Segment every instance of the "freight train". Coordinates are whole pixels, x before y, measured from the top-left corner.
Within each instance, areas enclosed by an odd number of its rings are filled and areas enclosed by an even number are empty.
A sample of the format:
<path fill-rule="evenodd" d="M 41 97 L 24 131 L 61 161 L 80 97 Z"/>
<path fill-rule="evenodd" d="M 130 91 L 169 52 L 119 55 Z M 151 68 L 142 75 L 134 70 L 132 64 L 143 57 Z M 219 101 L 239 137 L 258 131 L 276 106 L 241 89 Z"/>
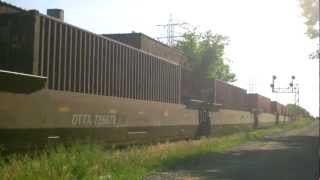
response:
<path fill-rule="evenodd" d="M 34 10 L 27 11 L 0 1 L 0 143 L 10 149 L 25 148 L 37 145 L 43 145 L 51 141 L 70 142 L 85 140 L 102 143 L 131 143 L 181 139 L 222 134 L 231 130 L 265 126 L 284 122 L 288 120 L 286 107 L 258 94 L 248 94 L 245 90 L 219 80 L 199 79 L 192 77 L 185 66 L 185 57 L 178 51 L 139 33 L 134 33 L 123 35 L 101 35 L 90 32 L 67 23 L 61 19 L 42 14 Z"/>

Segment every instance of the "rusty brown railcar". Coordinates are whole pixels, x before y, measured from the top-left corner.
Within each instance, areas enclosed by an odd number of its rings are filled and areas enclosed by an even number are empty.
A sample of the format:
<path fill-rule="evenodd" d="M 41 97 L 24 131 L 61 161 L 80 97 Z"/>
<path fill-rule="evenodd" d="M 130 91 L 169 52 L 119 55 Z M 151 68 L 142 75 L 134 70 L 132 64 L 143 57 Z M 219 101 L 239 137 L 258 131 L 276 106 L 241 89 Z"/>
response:
<path fill-rule="evenodd" d="M 205 79 L 201 79 L 194 75 L 191 71 L 184 69 L 183 68 L 182 75 L 182 79 L 181 84 L 182 90 L 181 95 L 183 100 L 193 99 L 204 100 L 210 102 L 215 102 L 215 80 Z"/>
<path fill-rule="evenodd" d="M 219 80 L 215 80 L 215 96 L 216 100 L 215 102 L 219 104 L 222 104 L 222 108 L 227 109 L 240 110 L 244 111 L 248 111 L 247 98 L 247 94 L 246 90 L 227 83 Z"/>
<path fill-rule="evenodd" d="M 271 113 L 271 100 L 268 98 L 258 94 L 248 94 L 248 106 L 251 111 L 253 110 L 257 110 L 261 112 L 267 113 Z"/>
<path fill-rule="evenodd" d="M 115 143 L 127 143 L 192 138 L 196 136 L 215 134 L 219 131 L 216 127 L 222 127 L 251 126 L 252 122 L 247 103 L 247 95 L 245 90 L 217 80 L 200 79 L 182 70 L 182 65 L 177 61 L 159 56 L 100 35 L 87 31 L 64 22 L 58 19 L 44 15 L 36 11 L 26 11 L 18 8 L 17 12 L 0 12 L 0 144 L 4 144 L 9 148 L 18 148 L 45 144 L 49 141 L 73 142 L 77 140 L 89 140 L 94 142 Z M 259 96 L 255 101 L 255 107 L 264 109 L 267 113 L 272 112 L 267 107 L 268 101 Z M 181 101 L 181 97 L 193 100 L 186 103 Z M 225 111 L 221 112 L 215 112 L 222 106 Z"/>
<path fill-rule="evenodd" d="M 221 108 L 226 109 L 248 111 L 247 94 L 246 90 L 235 86 L 223 81 L 219 80 L 204 79 L 200 79 L 196 77 L 191 73 L 186 70 L 183 71 L 182 92 L 182 96 L 191 98 L 190 97 L 198 99 L 204 99 L 211 102 L 215 102 L 217 104 L 222 104 Z"/>
<path fill-rule="evenodd" d="M 183 138 L 192 137 L 197 129 L 197 110 L 184 110 L 184 105 L 180 104 L 180 94 L 181 68 L 180 64 L 135 48 L 100 35 L 92 33 L 59 20 L 39 13 L 35 11 L 23 11 L 16 13 L 4 13 L 0 15 L 0 63 L 2 88 L 0 94 L 0 119 L 0 143 L 8 144 L 14 146 L 19 142 L 18 146 L 26 146 L 33 142 L 46 143 L 48 137 L 56 137 L 62 140 L 73 138 L 84 139 L 88 136 L 108 142 L 137 141 L 151 139 Z M 10 86 L 14 82 L 21 84 L 17 91 L 17 86 Z M 21 142 L 21 138 L 27 140 Z M 45 87 L 42 86 L 45 81 Z"/>
<path fill-rule="evenodd" d="M 271 112 L 275 114 L 278 114 L 276 113 L 281 114 L 282 109 L 282 105 L 276 101 L 271 101 Z"/>

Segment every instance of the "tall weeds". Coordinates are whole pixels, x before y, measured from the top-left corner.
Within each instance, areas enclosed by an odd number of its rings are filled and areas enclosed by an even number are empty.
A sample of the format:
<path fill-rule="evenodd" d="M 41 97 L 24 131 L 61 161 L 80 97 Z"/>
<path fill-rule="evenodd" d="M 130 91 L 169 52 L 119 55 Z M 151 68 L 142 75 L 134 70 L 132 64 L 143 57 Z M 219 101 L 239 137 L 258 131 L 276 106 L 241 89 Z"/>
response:
<path fill-rule="evenodd" d="M 150 146 L 135 146 L 125 149 L 104 149 L 102 146 L 90 144 L 75 144 L 69 147 L 61 145 L 53 147 L 49 147 L 35 155 L 12 155 L 6 160 L 0 156 L 0 179 L 11 180 L 33 180 L 60 179 L 64 180 L 85 179 L 101 180 L 118 179 L 142 179 L 143 176 L 151 174 L 165 168 L 169 167 L 178 161 L 195 156 L 212 152 L 222 152 L 236 146 L 249 140 L 253 140 L 267 135 L 281 132 L 285 130 L 302 127 L 308 125 L 312 121 L 306 120 L 301 120 L 288 124 L 270 128 L 237 133 L 231 135 L 197 140 L 161 143 Z"/>

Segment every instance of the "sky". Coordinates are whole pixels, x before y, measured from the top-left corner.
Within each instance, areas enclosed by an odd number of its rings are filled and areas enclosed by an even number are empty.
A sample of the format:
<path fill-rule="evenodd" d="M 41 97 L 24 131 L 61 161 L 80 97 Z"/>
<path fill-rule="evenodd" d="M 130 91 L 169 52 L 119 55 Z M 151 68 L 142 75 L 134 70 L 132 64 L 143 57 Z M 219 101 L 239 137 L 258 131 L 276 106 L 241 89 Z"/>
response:
<path fill-rule="evenodd" d="M 7 2 L 26 9 L 36 9 L 43 13 L 49 8 L 59 8 L 64 9 L 65 21 L 69 23 L 99 34 L 106 33 L 116 33 L 141 32 L 155 38 L 165 35 L 165 29 L 155 25 L 167 24 L 171 13 L 173 22 L 186 22 L 202 31 L 210 30 L 215 33 L 221 34 L 229 37 L 229 44 L 226 48 L 225 58 L 227 59 L 232 71 L 236 74 L 237 80 L 234 84 L 251 92 L 258 93 L 284 104 L 294 103 L 294 94 L 273 94 L 270 87 L 273 75 L 277 76 L 276 87 L 288 87 L 292 74 L 296 77 L 295 82 L 299 84 L 300 90 L 300 105 L 316 116 L 319 110 L 319 61 L 309 59 L 309 55 L 317 48 L 317 40 L 311 40 L 304 34 L 306 30 L 304 23 L 305 19 L 301 15 L 301 10 L 297 0 L 199 0 L 195 1 L 191 0 L 163 0 L 159 1 L 149 0 L 67 0 L 7 0 Z"/>

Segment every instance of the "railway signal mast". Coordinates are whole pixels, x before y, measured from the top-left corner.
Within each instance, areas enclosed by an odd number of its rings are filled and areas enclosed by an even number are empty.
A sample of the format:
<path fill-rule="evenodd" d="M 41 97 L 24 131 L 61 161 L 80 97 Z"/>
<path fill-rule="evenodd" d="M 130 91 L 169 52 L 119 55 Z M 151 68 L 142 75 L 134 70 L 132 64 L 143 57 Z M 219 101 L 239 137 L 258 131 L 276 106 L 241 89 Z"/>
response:
<path fill-rule="evenodd" d="M 272 89 L 272 92 L 275 93 L 289 93 L 294 94 L 294 99 L 295 105 L 299 105 L 299 85 L 298 83 L 294 83 L 295 77 L 296 76 L 292 76 L 291 78 L 291 82 L 289 83 L 289 87 L 284 88 L 282 87 L 275 87 L 275 81 L 277 77 L 274 74 L 272 77 L 272 84 L 270 85 Z"/>

